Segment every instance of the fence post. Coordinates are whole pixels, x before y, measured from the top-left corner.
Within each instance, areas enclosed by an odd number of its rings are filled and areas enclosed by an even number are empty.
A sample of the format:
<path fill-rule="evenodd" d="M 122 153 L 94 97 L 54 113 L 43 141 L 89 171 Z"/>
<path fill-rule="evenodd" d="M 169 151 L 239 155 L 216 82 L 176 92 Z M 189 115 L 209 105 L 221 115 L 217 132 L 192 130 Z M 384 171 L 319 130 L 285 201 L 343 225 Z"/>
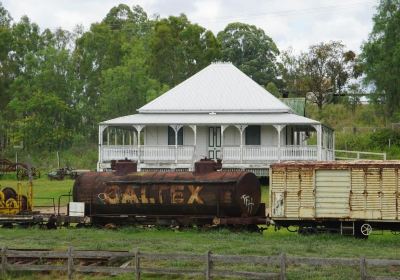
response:
<path fill-rule="evenodd" d="M 363 258 L 360 258 L 360 279 L 362 280 L 366 280 L 367 278 L 366 264 L 366 260 L 365 257 L 361 257 Z"/>
<path fill-rule="evenodd" d="M 135 252 L 135 272 L 136 280 L 140 280 L 140 258 L 139 253 L 140 255 L 139 249 L 136 249 Z"/>
<path fill-rule="evenodd" d="M 7 247 L 5 246 L 3 246 L 1 250 L 1 269 L 2 279 L 5 279 L 7 271 Z"/>
<path fill-rule="evenodd" d="M 73 268 L 74 264 L 73 257 L 73 247 L 69 245 L 67 253 L 68 258 L 67 265 L 67 269 L 68 279 L 73 279 Z"/>
<path fill-rule="evenodd" d="M 206 256 L 206 270 L 205 277 L 206 275 L 206 280 L 210 280 L 211 278 L 212 261 L 211 260 L 211 251 L 207 251 Z"/>
<path fill-rule="evenodd" d="M 280 258 L 280 280 L 286 280 L 286 255 L 285 253 L 281 253 Z"/>

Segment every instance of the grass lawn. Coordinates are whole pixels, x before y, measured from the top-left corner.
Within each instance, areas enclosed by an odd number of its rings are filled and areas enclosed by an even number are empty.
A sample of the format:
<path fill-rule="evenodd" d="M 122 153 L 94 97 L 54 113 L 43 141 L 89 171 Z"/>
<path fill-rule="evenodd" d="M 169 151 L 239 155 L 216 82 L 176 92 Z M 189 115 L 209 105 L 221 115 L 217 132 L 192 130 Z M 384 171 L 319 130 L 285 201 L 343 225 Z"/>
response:
<path fill-rule="evenodd" d="M 48 206 L 53 204 L 53 199 L 57 206 L 59 196 L 64 194 L 68 194 L 72 189 L 73 184 L 74 180 L 67 179 L 62 181 L 52 180 L 49 180 L 45 175 L 40 178 L 33 180 L 33 187 L 34 207 L 44 206 Z M 8 186 L 12 186 L 15 190 L 17 185 L 17 180 L 10 176 L 0 180 L 0 184 L 1 188 Z M 63 205 L 69 198 L 62 198 Z M 28 181 L 23 181 L 24 186 L 28 184 Z"/>
<path fill-rule="evenodd" d="M 75 229 L 43 230 L 35 228 L 27 229 L 0 229 L 0 244 L 13 248 L 45 248 L 65 250 L 69 246 L 73 246 L 78 249 L 129 250 L 135 248 L 148 252 L 179 252 L 204 254 L 208 250 L 220 254 L 267 255 L 276 255 L 282 252 L 294 256 L 335 257 L 346 257 L 389 258 L 400 259 L 400 243 L 399 237 L 387 232 L 382 235 L 375 235 L 366 240 L 358 240 L 351 237 L 344 237 L 336 235 L 326 235 L 302 236 L 282 230 L 277 232 L 271 229 L 263 234 L 243 232 L 233 232 L 226 230 L 207 230 L 194 229 L 178 231 L 170 229 L 162 229 L 152 228 L 144 229 L 127 227 L 116 230 L 94 229 Z M 358 267 L 332 267 L 328 268 L 320 267 L 300 267 L 288 266 L 288 279 L 350 279 L 359 277 Z M 380 272 L 379 274 L 400 274 L 400 269 L 391 268 Z M 172 262 L 168 264 L 177 267 L 188 266 L 183 262 Z M 115 277 L 114 279 L 127 279 L 133 275 Z M 245 269 L 255 270 L 255 266 L 249 266 Z M 19 274 L 12 277 L 19 276 L 23 279 L 27 275 Z M 272 267 L 267 270 L 272 272 L 278 268 Z M 241 268 L 240 264 L 235 266 L 236 269 Z"/>
<path fill-rule="evenodd" d="M 45 230 L 34 227 L 27 229 L 16 228 L 12 229 L 0 228 L 0 245 L 10 248 L 43 248 L 64 250 L 69 246 L 73 246 L 77 249 L 128 250 L 135 248 L 148 252 L 178 252 L 203 254 L 208 250 L 220 254 L 267 255 L 277 255 L 284 251 L 287 255 L 298 256 L 331 257 L 348 257 L 387 258 L 400 259 L 400 237 L 387 232 L 373 235 L 367 240 L 360 240 L 349 237 L 328 234 L 309 236 L 302 236 L 282 230 L 276 232 L 272 227 L 262 234 L 245 232 L 233 232 L 226 230 L 213 230 L 196 229 L 176 230 L 165 228 L 141 228 L 127 227 L 116 230 L 97 229 L 93 228 L 79 229 L 74 228 L 54 230 Z M 358 267 L 326 267 L 288 266 L 288 279 L 348 279 L 359 278 L 359 272 Z M 50 181 L 43 178 L 34 181 L 35 195 L 40 196 L 57 196 L 70 190 L 74 181 Z M 65 275 L 59 274 L 22 274 L 11 274 L 9 279 L 56 279 L 60 278 L 65 279 Z M 400 269 L 392 267 L 379 270 L 379 275 L 400 275 Z M 93 275 L 79 275 L 78 279 L 109 279 L 109 276 Z M 158 276 L 151 277 L 146 275 L 143 279 L 182 279 L 178 277 Z M 171 262 L 168 264 L 177 267 L 186 267 L 192 265 L 181 262 Z M 256 269 L 255 265 L 246 267 L 235 265 L 235 269 Z M 112 277 L 114 279 L 133 279 L 132 275 Z M 2 186 L 16 182 L 11 180 L 0 180 Z M 263 201 L 267 200 L 266 188 L 263 188 Z M 266 271 L 276 271 L 277 267 L 271 267 Z M 378 269 L 368 268 L 369 273 Z"/>

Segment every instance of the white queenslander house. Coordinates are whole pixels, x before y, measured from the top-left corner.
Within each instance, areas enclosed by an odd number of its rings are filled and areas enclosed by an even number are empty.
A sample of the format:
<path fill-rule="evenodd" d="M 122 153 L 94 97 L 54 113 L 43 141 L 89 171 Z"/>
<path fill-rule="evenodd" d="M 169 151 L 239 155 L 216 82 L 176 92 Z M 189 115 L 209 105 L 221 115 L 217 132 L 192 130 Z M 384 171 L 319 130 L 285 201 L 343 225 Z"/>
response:
<path fill-rule="evenodd" d="M 269 166 L 272 162 L 306 160 L 334 160 L 334 135 L 332 130 L 319 122 L 296 114 L 286 105 L 230 63 L 212 63 L 212 64 L 139 109 L 137 114 L 125 116 L 105 121 L 99 124 L 99 152 L 98 171 L 109 169 L 111 160 L 130 159 L 138 162 L 138 170 L 147 171 L 151 170 L 168 171 L 189 171 L 193 169 L 194 162 L 202 158 L 221 159 L 225 170 L 249 170 L 260 176 L 267 176 Z M 310 135 L 314 135 L 314 145 L 308 145 Z"/>

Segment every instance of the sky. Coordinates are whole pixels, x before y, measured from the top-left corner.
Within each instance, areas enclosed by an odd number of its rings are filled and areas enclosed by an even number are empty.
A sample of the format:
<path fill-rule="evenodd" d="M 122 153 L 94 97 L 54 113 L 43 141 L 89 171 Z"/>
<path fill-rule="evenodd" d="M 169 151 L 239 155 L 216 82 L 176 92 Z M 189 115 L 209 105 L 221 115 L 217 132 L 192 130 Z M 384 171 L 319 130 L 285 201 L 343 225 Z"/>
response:
<path fill-rule="evenodd" d="M 367 40 L 368 35 L 372 28 L 372 20 L 378 1 L 374 0 L 0 0 L 16 22 L 21 16 L 26 15 L 43 29 L 48 28 L 53 30 L 59 27 L 72 31 L 76 25 L 83 25 L 87 31 L 92 23 L 101 21 L 112 7 L 122 3 L 126 4 L 131 7 L 135 5 L 141 5 L 151 18 L 157 15 L 164 17 L 172 15 L 186 14 L 190 21 L 211 30 L 216 34 L 225 28 L 228 23 L 235 22 L 242 22 L 255 25 L 265 31 L 275 42 L 280 50 L 285 50 L 291 47 L 295 52 L 306 51 L 310 45 L 333 40 L 341 40 L 348 49 L 358 52 L 363 41 Z"/>

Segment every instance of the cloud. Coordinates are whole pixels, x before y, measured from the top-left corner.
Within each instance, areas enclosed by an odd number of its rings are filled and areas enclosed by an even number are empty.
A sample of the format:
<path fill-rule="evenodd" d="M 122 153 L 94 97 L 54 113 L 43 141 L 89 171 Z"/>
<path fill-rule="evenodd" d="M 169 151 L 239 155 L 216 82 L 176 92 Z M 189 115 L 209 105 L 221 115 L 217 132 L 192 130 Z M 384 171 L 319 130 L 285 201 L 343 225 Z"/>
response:
<path fill-rule="evenodd" d="M 372 18 L 377 2 L 370 0 L 349 0 L 345 1 L 325 0 L 266 0 L 262 1 L 256 0 L 194 0 L 190 1 L 184 0 L 142 0 L 138 1 L 128 0 L 23 0 L 17 1 L 11 0 L 3 0 L 3 5 L 11 14 L 16 21 L 23 15 L 27 15 L 34 22 L 38 23 L 41 28 L 49 28 L 54 29 L 58 27 L 71 30 L 78 24 L 82 24 L 87 30 L 91 23 L 101 21 L 113 6 L 123 3 L 129 6 L 138 5 L 142 6 L 149 15 L 157 14 L 163 17 L 185 13 L 191 21 L 199 24 L 212 31 L 216 34 L 225 28 L 228 23 L 238 21 L 253 24 L 263 29 L 277 44 L 280 49 L 285 49 L 292 46 L 296 52 L 307 49 L 309 45 L 318 43 L 323 41 L 340 40 L 349 48 L 358 51 L 362 41 L 366 39 L 372 27 Z"/>

